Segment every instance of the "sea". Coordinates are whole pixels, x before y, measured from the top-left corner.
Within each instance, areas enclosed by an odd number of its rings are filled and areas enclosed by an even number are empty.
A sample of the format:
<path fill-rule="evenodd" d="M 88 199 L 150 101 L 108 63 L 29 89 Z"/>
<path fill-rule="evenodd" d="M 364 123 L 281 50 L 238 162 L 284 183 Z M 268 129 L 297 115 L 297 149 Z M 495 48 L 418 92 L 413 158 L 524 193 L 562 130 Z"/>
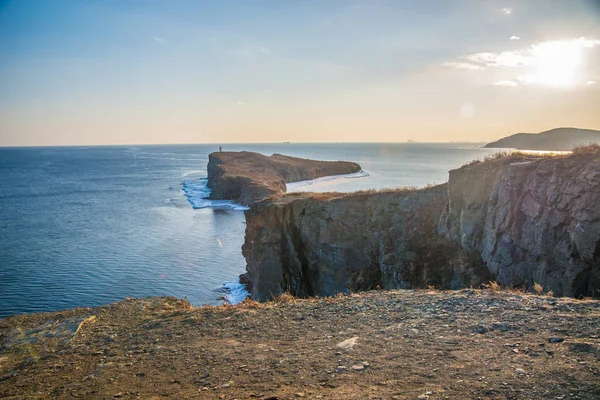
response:
<path fill-rule="evenodd" d="M 245 261 L 241 253 L 245 229 L 244 207 L 228 201 L 211 201 L 206 199 L 210 192 L 206 185 L 208 154 L 218 150 L 219 145 L 178 145 L 0 148 L 0 318 L 16 314 L 97 306 L 129 298 L 169 295 L 187 299 L 194 305 L 240 302 L 247 294 L 237 278 L 245 271 Z M 494 151 L 473 143 L 426 144 L 412 143 L 343 143 L 311 144 L 280 143 L 276 144 L 222 144 L 225 151 L 253 151 L 268 155 L 275 153 L 319 160 L 341 160 L 358 162 L 364 170 L 359 173 L 291 184 L 288 191 L 347 192 L 358 190 L 403 187 L 419 187 L 446 182 L 449 171 L 475 159 L 480 159 Z"/>

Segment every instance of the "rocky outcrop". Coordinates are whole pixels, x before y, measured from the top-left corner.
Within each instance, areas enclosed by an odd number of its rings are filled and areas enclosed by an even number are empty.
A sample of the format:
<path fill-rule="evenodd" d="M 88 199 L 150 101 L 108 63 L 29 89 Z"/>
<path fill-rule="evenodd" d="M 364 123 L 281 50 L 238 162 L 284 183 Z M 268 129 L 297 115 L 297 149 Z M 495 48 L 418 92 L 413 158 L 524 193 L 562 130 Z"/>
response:
<path fill-rule="evenodd" d="M 408 288 L 434 286 L 441 288 L 473 287 L 493 279 L 506 286 L 530 287 L 536 282 L 558 295 L 600 297 L 600 152 L 593 150 L 584 154 L 536 159 L 516 155 L 506 158 L 476 163 L 451 171 L 448 184 L 415 191 L 404 190 L 346 194 L 325 194 L 276 196 L 256 204 L 246 213 L 247 226 L 243 253 L 247 262 L 247 273 L 242 276 L 254 298 L 263 300 L 287 291 L 297 296 L 325 296 L 347 291 L 359 291 L 374 288 Z"/>
<path fill-rule="evenodd" d="M 465 251 L 478 253 L 493 276 L 501 285 L 529 287 L 536 282 L 560 295 L 577 297 L 586 296 L 600 297 L 600 152 L 593 152 L 565 157 L 555 157 L 532 160 L 511 158 L 494 162 L 474 164 L 450 172 L 447 214 L 440 221 L 440 233 L 459 243 Z"/>
<path fill-rule="evenodd" d="M 568 151 L 579 145 L 586 145 L 590 143 L 600 143 L 600 131 L 596 130 L 572 128 L 558 128 L 535 134 L 529 133 L 520 133 L 512 135 L 486 145 L 485 148 L 508 148 L 526 150 Z"/>
<path fill-rule="evenodd" d="M 255 204 L 246 214 L 247 227 L 243 253 L 247 261 L 247 274 L 242 278 L 254 298 L 262 300 L 287 292 L 300 296 L 328 296 L 340 292 L 370 290 L 378 286 L 385 289 L 435 286 L 453 288 L 479 285 L 488 280 L 487 270 L 476 259 L 472 259 L 458 244 L 437 234 L 438 219 L 447 202 L 447 186 L 441 185 L 419 191 L 404 190 L 370 193 L 307 195 L 287 195 L 272 201 L 268 200 Z"/>
<path fill-rule="evenodd" d="M 217 152 L 209 155 L 209 162 L 207 167 L 208 177 L 208 186 L 211 190 L 211 199 L 220 200 L 234 200 L 241 204 L 247 205 L 276 193 L 286 193 L 286 183 L 315 179 L 320 177 L 353 173 L 361 171 L 360 165 L 352 162 L 337 161 L 333 162 L 303 159 L 275 154 L 269 157 L 254 152 Z"/>

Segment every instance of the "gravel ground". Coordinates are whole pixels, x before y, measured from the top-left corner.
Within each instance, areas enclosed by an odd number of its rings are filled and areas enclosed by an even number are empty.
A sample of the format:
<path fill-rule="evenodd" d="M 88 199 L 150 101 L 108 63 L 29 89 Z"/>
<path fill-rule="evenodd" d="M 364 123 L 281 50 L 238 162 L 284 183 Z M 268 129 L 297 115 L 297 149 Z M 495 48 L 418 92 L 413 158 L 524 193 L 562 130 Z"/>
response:
<path fill-rule="evenodd" d="M 433 290 L 374 291 L 333 298 L 299 300 L 284 296 L 276 301 L 263 304 L 248 301 L 237 306 L 192 308 L 187 302 L 171 298 L 156 298 L 129 300 L 97 308 L 18 316 L 0 320 L 0 398 L 19 399 L 47 398 L 124 399 L 194 398 L 209 399 L 600 399 L 600 301 L 567 299 L 488 290 L 437 291 Z"/>

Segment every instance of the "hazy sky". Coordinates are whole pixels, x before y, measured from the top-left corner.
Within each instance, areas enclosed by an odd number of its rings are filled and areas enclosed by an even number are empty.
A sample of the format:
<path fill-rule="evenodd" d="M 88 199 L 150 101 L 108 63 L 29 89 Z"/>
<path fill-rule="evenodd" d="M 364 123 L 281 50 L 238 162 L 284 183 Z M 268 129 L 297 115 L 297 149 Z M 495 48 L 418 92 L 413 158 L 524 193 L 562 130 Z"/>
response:
<path fill-rule="evenodd" d="M 0 145 L 62 145 L 140 143 L 201 143 L 305 141 L 486 141 L 518 132 L 535 132 L 561 126 L 600 129 L 600 0 L 479 0 L 251 1 L 54 0 L 0 0 Z"/>

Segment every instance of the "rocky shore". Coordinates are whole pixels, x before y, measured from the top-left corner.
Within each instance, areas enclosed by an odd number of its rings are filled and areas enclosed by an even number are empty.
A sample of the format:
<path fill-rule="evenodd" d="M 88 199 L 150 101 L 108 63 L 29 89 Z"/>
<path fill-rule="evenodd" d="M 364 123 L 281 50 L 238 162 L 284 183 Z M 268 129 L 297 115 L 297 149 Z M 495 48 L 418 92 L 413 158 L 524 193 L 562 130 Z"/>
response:
<path fill-rule="evenodd" d="M 243 253 L 247 262 L 247 273 L 240 278 L 247 283 L 253 299 L 263 300 L 284 293 L 307 297 L 381 288 L 426 288 L 431 285 L 447 289 L 477 287 L 490 280 L 497 280 L 502 286 L 529 288 L 538 283 L 560 296 L 600 297 L 600 146 L 591 146 L 569 155 L 546 157 L 517 154 L 495 157 L 450 171 L 448 184 L 417 190 L 404 189 L 351 193 L 304 193 L 275 196 L 255 204 L 246 213 L 246 233 Z"/>
<path fill-rule="evenodd" d="M 286 193 L 286 183 L 310 180 L 327 176 L 347 174 L 358 172 L 362 169 L 358 163 L 339 161 L 334 162 L 311 160 L 275 154 L 267 156 L 257 153 L 245 152 L 217 152 L 209 154 L 209 161 L 207 166 L 208 178 L 208 187 L 212 190 L 210 199 L 219 200 L 233 200 L 244 205 L 249 205 L 270 195 Z"/>
<path fill-rule="evenodd" d="M 286 296 L 267 303 L 246 302 L 237 306 L 192 308 L 187 302 L 171 298 L 156 298 L 129 300 L 97 308 L 18 316 L 0 320 L 0 397 L 7 399 L 36 399 L 40 398 L 131 399 L 187 398 L 210 399 L 492 399 L 596 399 L 600 397 L 600 301 L 568 299 L 489 290 L 466 290 L 457 291 L 417 290 L 374 291 L 325 299 L 297 299 Z"/>

